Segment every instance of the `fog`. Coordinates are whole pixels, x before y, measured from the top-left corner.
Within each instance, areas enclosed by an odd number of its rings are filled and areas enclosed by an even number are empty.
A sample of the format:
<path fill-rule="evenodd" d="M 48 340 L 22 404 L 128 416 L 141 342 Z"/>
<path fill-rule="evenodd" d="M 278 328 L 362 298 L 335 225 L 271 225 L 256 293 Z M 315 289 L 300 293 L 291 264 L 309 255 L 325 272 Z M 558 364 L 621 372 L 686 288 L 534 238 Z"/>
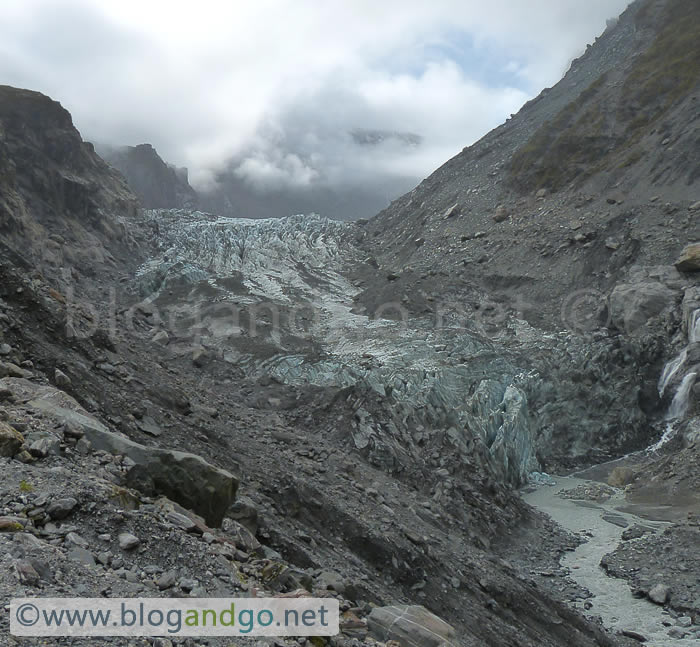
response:
<path fill-rule="evenodd" d="M 223 169 L 256 192 L 368 186 L 390 199 L 517 111 L 524 102 L 558 80 L 574 58 L 605 29 L 606 20 L 622 12 L 628 0 L 499 0 L 367 1 L 263 0 L 225 3 L 209 0 L 196 3 L 124 0 L 117 2 L 28 0 L 0 5 L 0 82 L 45 92 L 70 110 L 85 139 L 117 146 L 151 142 L 168 162 L 189 168 L 191 181 L 199 190 L 211 187 Z"/>

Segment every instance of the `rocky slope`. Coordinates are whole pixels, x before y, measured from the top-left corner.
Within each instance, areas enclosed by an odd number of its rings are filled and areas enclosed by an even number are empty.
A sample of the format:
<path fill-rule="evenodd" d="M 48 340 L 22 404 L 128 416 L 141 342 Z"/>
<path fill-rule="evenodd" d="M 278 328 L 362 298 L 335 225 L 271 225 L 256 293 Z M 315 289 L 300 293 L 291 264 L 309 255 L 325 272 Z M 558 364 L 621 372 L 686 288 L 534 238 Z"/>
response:
<path fill-rule="evenodd" d="M 75 131 L 70 114 L 57 103 L 38 93 L 0 85 L 0 229 L 4 255 L 17 254 L 14 261 L 24 263 L 26 268 L 51 275 L 68 273 L 67 279 L 74 280 L 97 273 L 111 272 L 126 266 L 136 244 L 129 224 L 136 212 L 137 202 L 120 175 L 112 171 L 95 153 L 91 144 L 83 142 Z"/>
<path fill-rule="evenodd" d="M 618 454 L 646 446 L 653 421 L 668 407 L 675 390 L 664 389 L 661 401 L 656 386 L 665 362 L 687 344 L 688 308 L 697 280 L 690 263 L 673 266 L 685 248 L 700 239 L 698 131 L 700 72 L 694 41 L 700 19 L 698 3 L 672 0 L 665 2 L 636 2 L 573 65 L 562 81 L 544 92 L 503 125 L 453 159 L 364 227 L 365 264 L 355 274 L 364 289 L 356 298 L 358 310 L 371 314 L 386 300 L 400 301 L 408 314 L 434 317 L 441 309 L 456 312 L 461 319 L 503 330 L 509 322 L 524 321 L 540 331 L 568 331 L 587 340 L 584 355 L 569 353 L 569 341 L 549 343 L 547 352 L 572 356 L 545 366 L 552 379 L 556 416 L 548 423 L 548 403 L 540 401 L 537 407 L 542 426 L 569 435 L 570 454 L 582 456 L 573 439 L 584 439 L 585 447 L 613 445 Z M 624 415 L 608 425 L 597 416 L 610 416 L 610 406 Z M 512 325 L 515 347 L 525 339 Z M 674 373 L 675 387 L 687 372 Z"/>
<path fill-rule="evenodd" d="M 423 333 L 353 314 L 347 269 L 354 261 L 358 228 L 311 217 L 252 223 L 187 212 L 135 212 L 135 200 L 121 181 L 80 139 L 63 108 L 42 95 L 6 88 L 2 130 L 18 172 L 2 178 L 21 208 L 6 211 L 24 229 L 6 227 L 2 236 L 7 252 L 0 260 L 1 402 L 0 446 L 4 455 L 0 502 L 4 602 L 17 595 L 140 595 L 207 596 L 292 593 L 300 589 L 340 597 L 344 613 L 343 632 L 329 642 L 336 646 L 375 644 L 405 635 L 402 623 L 387 631 L 388 605 L 422 605 L 447 620 L 445 644 L 608 645 L 616 641 L 535 584 L 519 563 L 509 564 L 499 543 L 525 525 L 553 547 L 561 533 L 522 504 L 507 484 L 523 480 L 531 457 L 523 391 L 516 385 L 520 364 L 474 334 L 457 332 L 447 353 L 441 336 L 420 343 Z M 23 231 L 49 232 L 63 226 L 60 264 L 47 261 Z M 477 369 L 482 385 L 469 405 L 451 412 Z M 79 201 L 66 203 L 56 181 L 79 177 Z M 81 257 L 85 236 L 94 236 L 101 255 L 94 263 Z M 455 367 L 450 352 L 475 358 L 473 366 Z M 7 636 L 7 616 L 0 628 L 9 644 L 36 644 Z M 422 357 L 420 368 L 405 354 L 409 346 Z M 465 433 L 465 420 L 481 425 L 479 434 Z M 441 628 L 420 609 L 413 618 Z M 112 235 L 120 223 L 129 223 L 124 236 Z"/>
<path fill-rule="evenodd" d="M 339 597 L 344 614 L 342 633 L 328 642 L 335 647 L 406 641 L 406 624 L 388 632 L 397 605 L 421 605 L 451 625 L 451 630 L 419 609 L 415 641 L 433 646 L 424 629 L 439 626 L 445 645 L 614 645 L 636 640 L 604 629 L 587 592 L 558 562 L 590 536 L 571 537 L 525 504 L 514 488 L 527 482 L 548 483 L 542 473 L 592 466 L 637 451 L 628 461 L 595 468 L 588 478 L 609 481 L 626 505 L 682 512 L 698 511 L 698 277 L 693 242 L 698 240 L 696 67 L 693 48 L 675 49 L 666 30 L 691 43 L 697 6 L 684 0 L 639 0 L 577 61 L 563 81 L 370 222 L 340 223 L 313 216 L 251 221 L 186 210 L 139 210 L 122 180 L 83 143 L 65 111 L 44 96 L 4 87 L 0 109 L 5 227 L 0 233 L 6 254 L 0 260 L 0 445 L 7 477 L 0 485 L 3 600 L 25 594 L 221 596 L 306 591 Z M 648 572 L 629 572 L 623 564 L 645 554 L 623 550 L 607 559 L 608 570 L 648 594 Z M 695 623 L 693 559 L 681 589 L 666 598 Z M 697 526 L 677 526 L 680 552 L 692 550 Z M 633 95 L 646 122 L 637 131 L 624 107 Z M 642 69 L 657 81 L 650 100 L 636 78 Z M 651 555 L 663 554 L 666 535 L 648 541 Z M 595 110 L 601 110 L 600 140 L 589 131 Z M 56 242 L 63 256 L 46 259 L 47 240 Z M 51 240 L 54 226 L 70 233 Z"/>
<path fill-rule="evenodd" d="M 182 208 L 195 209 L 199 201 L 198 193 L 189 185 L 187 169 L 174 167 L 164 162 L 155 149 L 149 144 L 141 144 L 136 146 L 114 147 L 99 144 L 97 148 L 99 155 L 124 176 L 132 192 L 138 196 L 141 206 L 148 209 L 161 208 Z"/>

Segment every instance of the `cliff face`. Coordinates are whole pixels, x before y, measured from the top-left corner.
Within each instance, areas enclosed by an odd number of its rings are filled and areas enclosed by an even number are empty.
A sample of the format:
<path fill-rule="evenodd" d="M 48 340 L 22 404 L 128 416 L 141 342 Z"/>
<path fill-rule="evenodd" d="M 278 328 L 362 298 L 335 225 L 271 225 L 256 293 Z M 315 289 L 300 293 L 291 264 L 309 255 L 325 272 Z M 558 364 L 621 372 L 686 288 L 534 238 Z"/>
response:
<path fill-rule="evenodd" d="M 93 272 L 117 266 L 118 262 L 128 259 L 135 245 L 128 226 L 136 213 L 137 201 L 119 174 L 108 166 L 95 152 L 91 144 L 83 142 L 68 112 L 58 103 L 39 93 L 0 85 L 0 231 L 4 247 L 41 272 L 52 273 L 71 267 L 77 271 Z"/>
<path fill-rule="evenodd" d="M 161 208 L 177 208 L 196 209 L 199 202 L 197 192 L 189 185 L 187 169 L 174 167 L 166 163 L 149 143 L 117 148 L 105 146 L 98 146 L 98 151 L 105 160 L 124 175 L 130 188 L 138 197 L 142 207 L 150 209 Z"/>

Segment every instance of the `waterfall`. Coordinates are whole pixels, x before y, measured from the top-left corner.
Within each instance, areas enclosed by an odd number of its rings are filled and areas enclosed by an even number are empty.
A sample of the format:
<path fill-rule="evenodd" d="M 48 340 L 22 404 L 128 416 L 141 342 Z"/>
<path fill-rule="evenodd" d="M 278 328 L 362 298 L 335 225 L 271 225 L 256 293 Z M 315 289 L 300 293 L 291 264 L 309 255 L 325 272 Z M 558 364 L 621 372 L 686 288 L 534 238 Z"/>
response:
<path fill-rule="evenodd" d="M 647 449 L 648 453 L 656 451 L 665 445 L 674 437 L 676 430 L 676 424 L 685 414 L 689 405 L 690 392 L 696 380 L 697 373 L 690 373 L 685 376 L 678 389 L 674 397 L 670 407 L 666 415 L 666 425 L 665 430 L 661 438 L 653 445 Z"/>
<path fill-rule="evenodd" d="M 667 363 L 664 368 L 660 379 L 658 385 L 659 396 L 662 398 L 668 385 L 684 364 L 688 355 L 688 348 L 686 347 L 677 357 Z"/>
<path fill-rule="evenodd" d="M 690 316 L 688 324 L 688 335 L 689 343 L 691 344 L 700 342 L 700 309 L 696 309 Z"/>
<path fill-rule="evenodd" d="M 672 403 L 666 416 L 666 420 L 676 420 L 682 418 L 688 409 L 690 392 L 695 382 L 698 373 L 689 373 L 684 378 L 673 399 Z"/>

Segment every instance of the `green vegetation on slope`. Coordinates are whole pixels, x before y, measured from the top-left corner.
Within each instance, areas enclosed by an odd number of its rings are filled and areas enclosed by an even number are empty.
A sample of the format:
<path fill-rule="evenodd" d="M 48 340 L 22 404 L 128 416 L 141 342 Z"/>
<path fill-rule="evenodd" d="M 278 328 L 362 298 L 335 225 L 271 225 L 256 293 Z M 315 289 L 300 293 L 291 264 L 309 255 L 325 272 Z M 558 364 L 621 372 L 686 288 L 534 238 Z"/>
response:
<path fill-rule="evenodd" d="M 557 190 L 570 183 L 615 166 L 621 168 L 637 163 L 645 156 L 638 142 L 668 110 L 685 97 L 700 81 L 700 2 L 696 0 L 668 0 L 657 28 L 658 35 L 648 50 L 632 63 L 626 79 L 620 90 L 610 90 L 604 86 L 608 75 L 602 75 L 574 101 L 565 107 L 552 121 L 545 123 L 513 157 L 509 167 L 515 185 L 524 190 L 534 190 L 542 187 Z M 638 28 L 650 28 L 654 19 L 650 1 L 637 14 Z"/>

